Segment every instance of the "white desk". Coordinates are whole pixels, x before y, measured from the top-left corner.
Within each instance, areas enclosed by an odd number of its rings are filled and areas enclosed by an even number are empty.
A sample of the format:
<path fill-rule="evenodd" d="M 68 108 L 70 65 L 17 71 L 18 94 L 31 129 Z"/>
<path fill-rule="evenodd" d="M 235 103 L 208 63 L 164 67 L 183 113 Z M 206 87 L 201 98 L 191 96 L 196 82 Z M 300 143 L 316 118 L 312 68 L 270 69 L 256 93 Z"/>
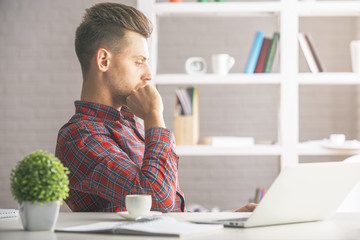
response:
<path fill-rule="evenodd" d="M 316 239 L 329 240 L 334 239 L 338 240 L 347 239 L 360 239 L 360 213 L 337 213 L 332 217 L 325 221 L 264 227 L 246 229 L 232 228 L 226 228 L 201 234 L 184 237 L 184 239 L 208 239 L 224 240 L 239 239 L 243 240 L 254 239 L 288 239 Z M 49 232 L 32 232 L 24 231 L 21 224 L 20 218 L 12 218 L 10 219 L 0 219 L 0 240 L 60 240 L 75 239 L 80 240 L 85 239 L 90 240 L 95 239 L 99 240 L 114 239 L 177 239 L 177 238 L 133 236 L 116 235 L 108 234 L 89 234 L 71 233 Z M 59 218 L 57 223 L 57 227 L 64 227 L 97 222 L 102 221 L 121 221 L 121 218 L 114 213 L 60 213 Z M 165 215 L 174 217 L 179 220 L 186 220 L 219 216 L 226 217 L 233 216 L 238 213 L 171 213 Z"/>

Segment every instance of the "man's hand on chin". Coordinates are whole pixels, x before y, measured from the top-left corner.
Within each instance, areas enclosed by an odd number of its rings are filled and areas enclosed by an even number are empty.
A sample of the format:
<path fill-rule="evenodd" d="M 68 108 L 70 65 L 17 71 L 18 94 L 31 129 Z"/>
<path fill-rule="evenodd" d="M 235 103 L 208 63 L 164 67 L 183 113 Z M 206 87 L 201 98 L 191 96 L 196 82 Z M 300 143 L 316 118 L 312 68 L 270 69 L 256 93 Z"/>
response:
<path fill-rule="evenodd" d="M 133 113 L 138 117 L 144 120 L 145 130 L 146 130 L 152 127 L 160 127 L 165 128 L 165 124 L 163 118 L 163 103 L 161 97 L 159 93 L 155 87 L 151 85 L 145 85 L 132 91 L 130 95 L 126 99 L 126 104 Z"/>
<path fill-rule="evenodd" d="M 234 211 L 237 212 L 253 212 L 255 208 L 256 208 L 258 204 L 252 203 L 250 203 Z"/>

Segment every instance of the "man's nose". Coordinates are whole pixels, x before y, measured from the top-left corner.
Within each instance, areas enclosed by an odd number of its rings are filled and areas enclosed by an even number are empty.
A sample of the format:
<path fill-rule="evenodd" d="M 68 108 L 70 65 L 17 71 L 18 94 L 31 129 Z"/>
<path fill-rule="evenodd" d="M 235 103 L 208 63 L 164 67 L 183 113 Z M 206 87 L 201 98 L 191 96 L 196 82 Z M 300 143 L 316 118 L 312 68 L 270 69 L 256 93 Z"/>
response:
<path fill-rule="evenodd" d="M 145 81 L 151 81 L 152 79 L 152 74 L 151 73 L 147 73 L 143 75 L 142 80 Z"/>
<path fill-rule="evenodd" d="M 149 66 L 147 65 L 146 71 L 144 73 L 142 77 L 142 80 L 145 81 L 151 81 L 153 77 Z"/>

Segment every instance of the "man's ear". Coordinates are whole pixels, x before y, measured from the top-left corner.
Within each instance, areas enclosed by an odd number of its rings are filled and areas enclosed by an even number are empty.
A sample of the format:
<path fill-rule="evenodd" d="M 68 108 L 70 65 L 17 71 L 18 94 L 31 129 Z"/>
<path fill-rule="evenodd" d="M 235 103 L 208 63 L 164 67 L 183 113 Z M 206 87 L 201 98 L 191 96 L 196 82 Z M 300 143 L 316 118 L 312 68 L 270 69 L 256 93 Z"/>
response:
<path fill-rule="evenodd" d="M 97 50 L 96 60 L 97 66 L 100 71 L 105 72 L 109 69 L 111 57 L 111 53 L 107 50 L 105 48 L 101 48 Z"/>

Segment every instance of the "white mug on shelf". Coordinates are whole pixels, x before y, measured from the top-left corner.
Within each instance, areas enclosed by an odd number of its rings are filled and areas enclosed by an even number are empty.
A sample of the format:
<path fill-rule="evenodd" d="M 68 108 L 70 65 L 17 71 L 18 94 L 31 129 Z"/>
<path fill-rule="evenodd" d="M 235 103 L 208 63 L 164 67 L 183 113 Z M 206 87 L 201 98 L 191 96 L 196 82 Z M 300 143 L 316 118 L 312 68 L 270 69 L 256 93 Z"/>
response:
<path fill-rule="evenodd" d="M 358 73 L 360 73 L 360 40 L 353 40 L 355 41 L 351 41 L 350 45 L 351 55 L 352 68 L 353 72 Z"/>
<path fill-rule="evenodd" d="M 228 74 L 228 73 L 233 66 L 234 66 L 235 60 L 233 57 L 227 54 L 216 54 L 212 55 L 212 69 L 215 74 L 224 75 Z"/>

